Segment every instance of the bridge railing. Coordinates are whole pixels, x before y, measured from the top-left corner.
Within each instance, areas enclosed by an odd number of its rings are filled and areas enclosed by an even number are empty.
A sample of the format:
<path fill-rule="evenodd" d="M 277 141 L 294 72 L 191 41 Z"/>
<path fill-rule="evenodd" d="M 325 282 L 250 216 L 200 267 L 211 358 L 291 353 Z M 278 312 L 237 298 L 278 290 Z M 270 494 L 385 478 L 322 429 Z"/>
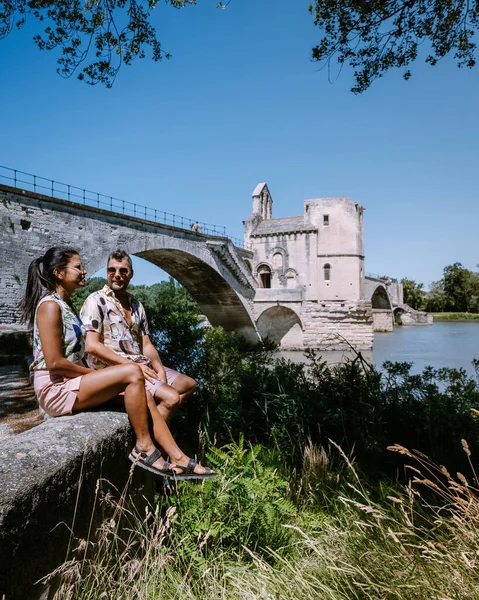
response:
<path fill-rule="evenodd" d="M 115 213 L 138 218 L 183 229 L 191 230 L 196 223 L 200 226 L 195 232 L 204 234 L 225 237 L 231 240 L 235 246 L 243 247 L 243 241 L 237 238 L 228 235 L 225 227 L 204 222 L 200 222 L 193 219 L 156 209 L 68 184 L 0 165 L 0 182 L 15 188 L 24 189 L 52 197 L 73 202 L 80 205 L 93 207 Z"/>
<path fill-rule="evenodd" d="M 386 275 L 381 275 L 370 273 L 365 273 L 365 276 L 374 279 L 382 280 L 384 281 L 388 280 L 392 282 L 393 283 L 398 283 L 398 279 L 390 277 Z"/>

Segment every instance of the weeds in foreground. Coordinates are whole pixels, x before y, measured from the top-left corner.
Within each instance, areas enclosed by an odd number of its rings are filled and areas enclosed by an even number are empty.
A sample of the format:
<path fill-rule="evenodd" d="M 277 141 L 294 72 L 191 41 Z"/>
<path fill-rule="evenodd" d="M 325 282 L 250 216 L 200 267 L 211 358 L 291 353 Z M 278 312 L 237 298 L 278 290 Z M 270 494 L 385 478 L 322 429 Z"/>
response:
<path fill-rule="evenodd" d="M 311 445 L 305 451 L 307 458 L 298 489 L 286 488 L 288 482 L 272 466 L 262 463 L 273 455 L 260 447 L 247 448 L 242 441 L 211 453 L 227 467 L 217 482 L 209 481 L 197 487 L 183 483 L 172 497 L 151 508 L 142 519 L 124 505 L 118 508 L 115 519 L 102 525 L 96 543 L 79 544 L 78 556 L 57 570 L 62 582 L 54 600 L 101 600 L 212 599 L 251 600 L 255 599 L 406 600 L 445 599 L 464 600 L 479 597 L 479 498 L 477 477 L 473 471 L 471 484 L 460 473 L 455 479 L 442 467 L 435 465 L 423 454 L 395 445 L 390 449 L 407 458 L 412 479 L 402 490 L 384 488 L 371 494 L 351 460 L 338 448 L 347 466 L 347 476 L 338 476 L 327 469 L 327 463 L 338 459 Z M 268 534 L 268 522 L 273 523 L 285 533 L 279 536 Z M 284 499 L 285 492 L 296 499 L 296 505 Z M 463 441 L 464 452 L 470 459 L 468 445 Z M 268 511 L 276 511 L 269 522 Z"/>

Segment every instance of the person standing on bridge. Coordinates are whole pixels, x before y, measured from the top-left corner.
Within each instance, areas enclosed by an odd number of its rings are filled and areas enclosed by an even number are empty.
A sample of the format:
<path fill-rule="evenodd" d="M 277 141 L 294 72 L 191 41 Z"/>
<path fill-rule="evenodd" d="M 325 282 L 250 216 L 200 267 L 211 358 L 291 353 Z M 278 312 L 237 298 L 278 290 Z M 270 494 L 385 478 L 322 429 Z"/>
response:
<path fill-rule="evenodd" d="M 190 228 L 196 233 L 201 233 L 201 228 L 202 230 L 200 223 L 197 221 L 193 222 L 195 223 L 191 223 Z"/>
<path fill-rule="evenodd" d="M 140 366 L 144 376 L 146 388 L 158 403 L 158 410 L 164 420 L 168 423 L 180 404 L 195 392 L 197 385 L 192 378 L 163 365 L 158 353 L 150 340 L 147 318 L 143 305 L 126 290 L 134 274 L 131 258 L 125 251 L 118 249 L 110 254 L 107 263 L 107 284 L 100 290 L 89 295 L 85 301 L 81 310 L 81 317 L 87 330 L 86 345 L 88 365 L 96 369 L 101 369 L 107 366 L 125 364 L 133 362 Z"/>
<path fill-rule="evenodd" d="M 34 361 L 31 366 L 34 377 L 34 389 L 40 405 L 49 416 L 60 416 L 94 408 L 122 394 L 125 407 L 136 436 L 136 444 L 129 456 L 132 462 L 160 476 L 180 479 L 207 478 L 216 475 L 211 470 L 203 467 L 184 454 L 174 440 L 151 395 L 145 389 L 145 381 L 141 367 L 131 361 L 98 371 L 89 368 L 84 361 L 86 330 L 71 302 L 71 293 L 85 285 L 86 270 L 77 251 L 71 248 L 52 247 L 42 256 L 32 261 L 29 267 L 25 294 L 20 304 L 22 311 L 22 320 L 34 326 Z M 150 434 L 149 427 L 149 411 L 152 417 L 155 438 L 164 451 L 175 463 L 171 464 L 163 459 Z"/>

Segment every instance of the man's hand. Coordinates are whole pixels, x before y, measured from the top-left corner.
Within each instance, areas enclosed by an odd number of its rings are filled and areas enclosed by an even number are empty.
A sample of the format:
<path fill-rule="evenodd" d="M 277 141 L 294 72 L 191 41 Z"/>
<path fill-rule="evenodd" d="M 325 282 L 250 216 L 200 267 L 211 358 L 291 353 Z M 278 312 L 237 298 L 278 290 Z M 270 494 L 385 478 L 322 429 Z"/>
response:
<path fill-rule="evenodd" d="M 150 367 L 147 365 L 139 363 L 138 363 L 143 372 L 145 379 L 149 381 L 150 383 L 154 383 L 155 381 L 160 380 L 157 373 Z"/>

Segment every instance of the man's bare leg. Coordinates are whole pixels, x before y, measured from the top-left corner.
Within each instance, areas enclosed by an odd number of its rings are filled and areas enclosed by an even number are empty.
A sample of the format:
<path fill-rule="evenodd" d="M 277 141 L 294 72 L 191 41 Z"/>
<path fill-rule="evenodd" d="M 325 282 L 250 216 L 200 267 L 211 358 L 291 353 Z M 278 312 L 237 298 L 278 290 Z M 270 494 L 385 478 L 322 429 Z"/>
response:
<path fill-rule="evenodd" d="M 195 392 L 198 386 L 193 378 L 180 374 L 171 385 L 164 384 L 155 391 L 155 399 L 158 403 L 158 410 L 160 414 L 167 423 L 169 423 L 173 415 L 181 404 Z"/>

